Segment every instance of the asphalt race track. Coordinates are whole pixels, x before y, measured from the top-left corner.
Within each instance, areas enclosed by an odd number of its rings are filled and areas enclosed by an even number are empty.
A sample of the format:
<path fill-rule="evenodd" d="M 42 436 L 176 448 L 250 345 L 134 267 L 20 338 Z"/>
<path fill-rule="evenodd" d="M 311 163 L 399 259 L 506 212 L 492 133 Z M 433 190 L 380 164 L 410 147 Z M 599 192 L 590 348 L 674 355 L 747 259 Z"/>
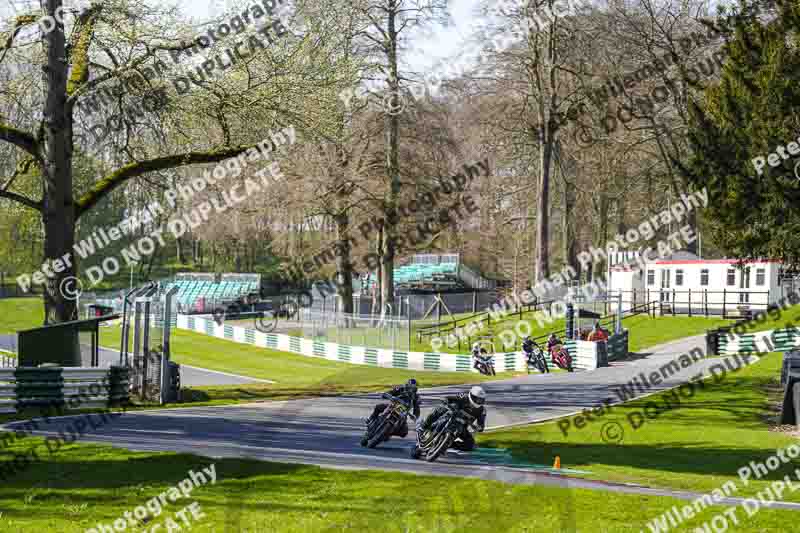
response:
<path fill-rule="evenodd" d="M 413 429 L 405 439 L 394 438 L 375 449 L 362 448 L 358 443 L 364 427 L 362 420 L 380 398 L 379 394 L 355 394 L 331 398 L 256 403 L 233 406 L 182 408 L 127 413 L 99 429 L 86 433 L 84 440 L 144 451 L 180 451 L 211 457 L 243 457 L 282 462 L 303 463 L 343 469 L 375 469 L 492 479 L 515 483 L 554 485 L 573 488 L 585 488 L 693 499 L 699 494 L 574 478 L 543 469 L 520 468 L 483 464 L 466 454 L 451 452 L 434 463 L 413 460 L 408 456 L 415 437 Z M 704 348 L 704 337 L 693 337 L 651 349 L 646 357 L 590 372 L 534 375 L 481 384 L 487 392 L 488 429 L 557 417 L 597 406 L 608 397 L 618 402 L 614 389 L 644 371 L 647 375 L 695 347 Z M 646 392 L 650 393 L 678 385 L 723 359 L 711 358 L 699 361 Z M 445 395 L 467 390 L 469 385 L 422 389 L 423 417 Z M 41 434 L 56 435 L 73 417 L 62 417 L 53 421 Z M 769 506 L 800 510 L 800 504 L 778 502 Z M 603 421 L 599 421 L 578 431 L 600 431 Z M 732 505 L 741 503 L 740 499 L 730 498 L 725 501 Z M 418 379 L 423 387 L 425 373 L 420 373 Z M 5 425 L 10 430 L 18 423 Z M 565 468 L 570 462 L 563 457 Z"/>

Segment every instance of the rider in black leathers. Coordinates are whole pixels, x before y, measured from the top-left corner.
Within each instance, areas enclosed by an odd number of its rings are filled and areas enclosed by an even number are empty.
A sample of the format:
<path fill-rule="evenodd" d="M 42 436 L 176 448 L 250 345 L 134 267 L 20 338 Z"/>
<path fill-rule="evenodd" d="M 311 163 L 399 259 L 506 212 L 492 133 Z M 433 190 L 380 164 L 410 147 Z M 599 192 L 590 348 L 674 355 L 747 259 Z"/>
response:
<path fill-rule="evenodd" d="M 473 386 L 469 393 L 459 393 L 458 395 L 445 397 L 448 407 L 466 412 L 475 418 L 478 432 L 482 432 L 485 428 L 486 416 L 485 400 L 486 394 L 480 386 Z M 431 428 L 435 421 L 447 412 L 447 408 L 443 405 L 433 410 L 423 421 L 419 422 L 416 429 L 418 438 L 417 443 L 412 453 L 414 457 L 418 456 L 419 437 L 425 431 Z M 463 432 L 457 436 L 457 440 L 452 447 L 464 451 L 471 451 L 475 446 L 475 440 L 466 427 Z"/>
<path fill-rule="evenodd" d="M 523 341 L 522 348 L 527 360 L 527 365 L 534 365 L 535 361 L 535 344 L 530 336 L 526 336 Z"/>
<path fill-rule="evenodd" d="M 412 378 L 406 384 L 397 386 L 391 389 L 387 394 L 401 399 L 412 409 L 412 413 L 415 418 L 418 418 L 420 414 L 420 401 L 417 389 L 417 381 Z M 372 415 L 368 418 L 364 420 L 368 426 L 389 404 L 387 403 L 380 403 L 375 406 Z M 395 429 L 394 435 L 404 437 L 408 434 L 408 426 L 407 421 L 404 417 L 403 423 Z"/>
<path fill-rule="evenodd" d="M 479 364 L 481 363 L 487 366 L 490 362 L 492 358 L 487 353 L 486 349 L 482 348 L 477 341 L 473 346 L 472 352 L 473 362 L 473 366 L 475 369 L 480 371 Z"/>

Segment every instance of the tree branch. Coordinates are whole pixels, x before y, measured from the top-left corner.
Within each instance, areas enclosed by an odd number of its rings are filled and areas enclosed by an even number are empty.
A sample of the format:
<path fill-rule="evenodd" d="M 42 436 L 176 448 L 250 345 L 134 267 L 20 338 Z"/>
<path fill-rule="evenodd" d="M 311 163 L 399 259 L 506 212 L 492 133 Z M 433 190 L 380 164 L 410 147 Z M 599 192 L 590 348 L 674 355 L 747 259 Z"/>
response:
<path fill-rule="evenodd" d="M 76 90 L 79 87 L 88 80 L 90 59 L 89 58 L 89 50 L 93 40 L 96 23 L 102 9 L 102 5 L 94 5 L 88 10 L 82 13 L 76 22 L 76 30 L 78 33 L 75 39 L 75 46 L 71 53 L 72 67 L 72 72 L 68 81 L 67 88 L 67 95 L 71 96 Z"/>
<path fill-rule="evenodd" d="M 21 195 L 7 191 L 0 190 L 0 198 L 6 198 L 26 206 L 37 211 L 42 212 L 43 207 L 41 202 L 37 202 Z"/>
<path fill-rule="evenodd" d="M 149 172 L 181 167 L 196 164 L 219 162 L 231 158 L 258 146 L 254 144 L 245 146 L 233 147 L 214 152 L 192 152 L 162 157 L 146 161 L 130 163 L 110 173 L 100 180 L 76 202 L 76 219 L 89 210 L 112 191 L 130 179 L 137 177 Z"/>
<path fill-rule="evenodd" d="M 37 142 L 33 135 L 3 123 L 0 123 L 0 139 L 8 142 L 22 149 L 37 158 Z"/>

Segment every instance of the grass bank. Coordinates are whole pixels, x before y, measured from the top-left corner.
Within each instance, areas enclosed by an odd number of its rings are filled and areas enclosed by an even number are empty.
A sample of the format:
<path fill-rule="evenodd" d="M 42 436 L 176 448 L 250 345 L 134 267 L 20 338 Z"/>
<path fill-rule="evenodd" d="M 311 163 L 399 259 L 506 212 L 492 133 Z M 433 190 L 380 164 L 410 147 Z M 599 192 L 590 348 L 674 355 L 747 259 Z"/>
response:
<path fill-rule="evenodd" d="M 42 326 L 44 322 L 44 305 L 41 297 L 31 297 L 29 298 L 16 298 L 0 299 L 0 334 L 10 334 L 20 330 L 24 330 Z"/>
<path fill-rule="evenodd" d="M 515 456 L 537 463 L 546 462 L 559 454 L 565 467 L 590 471 L 592 478 L 706 492 L 719 487 L 727 480 L 736 482 L 739 492 L 735 496 L 751 495 L 787 474 L 796 480 L 793 469 L 800 468 L 800 461 L 795 460 L 760 480 L 754 480 L 745 486 L 740 482 L 736 470 L 752 461 L 763 461 L 778 449 L 798 442 L 794 436 L 770 430 L 777 424 L 777 402 L 780 397 L 779 374 L 782 354 L 763 355 L 760 361 L 735 372 L 729 372 L 717 382 L 711 379 L 693 388 L 695 394 L 682 397 L 679 406 L 670 410 L 648 411 L 653 416 L 640 424 L 636 413 L 642 413 L 648 402 L 662 407 L 668 392 L 616 406 L 579 429 L 572 425 L 565 437 L 556 421 L 486 434 L 479 439 L 480 446 L 510 448 Z M 785 497 L 800 502 L 800 492 Z"/>
<path fill-rule="evenodd" d="M 185 390 L 186 399 L 194 402 L 231 403 L 246 401 L 295 399 L 316 396 L 338 395 L 347 393 L 385 391 L 392 385 L 402 383 L 414 376 L 423 387 L 482 382 L 491 378 L 479 374 L 462 372 L 426 372 L 348 364 L 268 349 L 217 338 L 185 330 L 174 330 L 171 339 L 172 358 L 176 363 L 274 381 L 275 384 L 261 384 L 195 388 Z M 119 346 L 120 327 L 101 328 L 101 344 L 107 346 Z M 514 373 L 498 373 L 498 377 L 512 377 Z"/>
<path fill-rule="evenodd" d="M 158 516 L 146 515 L 132 530 L 159 525 L 165 531 L 168 518 L 194 532 L 217 532 L 221 531 L 301 533 L 338 531 L 400 533 L 439 531 L 504 532 L 639 532 L 648 521 L 680 502 L 670 498 L 629 495 L 574 489 L 509 484 L 473 479 L 425 476 L 377 471 L 342 471 L 309 466 L 234 459 L 214 459 L 175 453 L 139 453 L 91 444 L 64 445 L 58 452 L 48 456 L 40 439 L 29 437 L 0 452 L 0 460 L 12 452 L 22 453 L 36 445 L 42 446 L 41 461 L 0 484 L 0 530 L 11 533 L 31 532 L 83 532 L 102 523 L 108 526 L 187 478 L 189 470 L 197 472 L 214 464 L 215 483 L 208 476 L 204 484 L 192 489 L 190 496 L 171 501 L 168 497 Z M 800 531 L 796 512 L 764 510 L 735 529 L 742 532 L 781 531 Z M 186 512 L 190 524 L 187 528 L 175 513 L 196 501 L 202 516 L 196 519 Z M 706 509 L 688 524 L 699 525 L 724 509 L 719 507 Z"/>

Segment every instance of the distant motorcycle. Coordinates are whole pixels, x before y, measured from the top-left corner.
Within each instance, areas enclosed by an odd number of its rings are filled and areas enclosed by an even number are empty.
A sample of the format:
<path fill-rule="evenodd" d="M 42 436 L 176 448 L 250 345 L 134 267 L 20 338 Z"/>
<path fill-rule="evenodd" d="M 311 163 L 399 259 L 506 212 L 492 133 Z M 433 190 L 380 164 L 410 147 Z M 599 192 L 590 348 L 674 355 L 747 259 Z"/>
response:
<path fill-rule="evenodd" d="M 531 340 L 531 345 L 523 345 L 523 350 L 526 356 L 526 367 L 529 375 L 532 367 L 542 373 L 549 373 L 549 369 L 547 361 L 544 354 L 544 350 L 538 344 Z"/>
<path fill-rule="evenodd" d="M 475 365 L 478 370 L 481 374 L 489 376 L 489 375 L 493 376 L 497 374 L 496 373 L 494 365 L 494 361 L 492 356 L 486 357 L 475 357 Z"/>
<path fill-rule="evenodd" d="M 569 372 L 573 372 L 573 361 L 567 349 L 562 345 L 557 345 L 550 349 L 551 361 L 560 368 Z"/>
<path fill-rule="evenodd" d="M 414 418 L 409 412 L 410 407 L 406 402 L 399 398 L 383 393 L 382 398 L 390 400 L 389 405 L 369 424 L 361 441 L 361 445 L 370 448 L 374 448 L 379 444 L 389 440 L 394 433 L 396 428 L 404 422 L 407 416 Z"/>

